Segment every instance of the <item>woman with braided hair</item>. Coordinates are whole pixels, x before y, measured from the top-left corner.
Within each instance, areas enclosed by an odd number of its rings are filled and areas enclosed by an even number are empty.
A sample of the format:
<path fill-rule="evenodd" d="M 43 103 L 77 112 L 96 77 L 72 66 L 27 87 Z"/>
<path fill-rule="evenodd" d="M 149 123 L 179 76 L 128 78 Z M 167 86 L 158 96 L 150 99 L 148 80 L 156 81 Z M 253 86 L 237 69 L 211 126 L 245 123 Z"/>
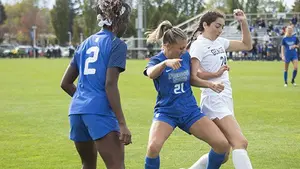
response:
<path fill-rule="evenodd" d="M 217 11 L 209 11 L 202 15 L 199 25 L 193 34 L 191 43 L 186 47 L 190 47 L 191 63 L 191 67 L 198 70 L 198 77 L 213 82 L 223 82 L 226 88 L 220 93 L 213 92 L 211 89 L 202 88 L 200 107 L 207 116 L 214 121 L 214 123 L 218 126 L 225 136 L 233 149 L 232 154 L 233 162 L 235 169 L 252 169 L 252 166 L 246 150 L 248 144 L 247 140 L 243 134 L 237 121 L 234 116 L 233 108 L 232 91 L 228 73 L 229 67 L 227 64 L 227 58 L 226 51 L 244 51 L 252 49 L 252 42 L 246 16 L 242 10 L 237 9 L 232 12 L 234 12 L 234 16 L 241 26 L 242 32 L 242 40 L 230 40 L 220 37 L 225 23 L 225 16 Z M 207 154 L 199 159 L 190 169 L 205 169 L 209 158 Z M 202 33 L 195 40 L 194 38 L 196 33 Z"/>
<path fill-rule="evenodd" d="M 127 47 L 125 43 L 120 39 L 126 30 L 131 10 L 130 6 L 122 0 L 98 0 L 96 3 L 97 19 L 102 30 L 92 35 L 79 45 L 62 79 L 61 84 L 62 89 L 72 97 L 72 99 L 69 110 L 70 132 L 70 139 L 74 141 L 76 149 L 80 155 L 83 169 L 96 169 L 97 163 L 97 153 L 98 151 L 108 169 L 124 169 L 124 145 L 131 144 L 131 133 L 127 127 L 121 106 L 118 85 L 119 74 L 125 70 Z M 78 76 L 78 82 L 76 86 L 73 84 Z"/>

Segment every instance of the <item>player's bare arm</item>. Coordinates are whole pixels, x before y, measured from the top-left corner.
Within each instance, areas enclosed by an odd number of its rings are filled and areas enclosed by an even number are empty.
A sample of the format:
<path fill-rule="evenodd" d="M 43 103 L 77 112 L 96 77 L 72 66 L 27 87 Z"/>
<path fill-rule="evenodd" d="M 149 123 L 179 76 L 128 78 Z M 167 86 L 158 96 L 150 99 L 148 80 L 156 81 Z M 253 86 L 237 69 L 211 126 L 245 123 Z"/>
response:
<path fill-rule="evenodd" d="M 111 107 L 116 116 L 117 119 L 120 126 L 120 140 L 124 142 L 125 146 L 126 145 L 131 143 L 131 134 L 126 125 L 125 117 L 124 116 L 121 106 L 120 96 L 118 86 L 118 82 L 120 71 L 119 73 L 119 68 L 113 67 L 115 68 L 108 68 L 107 71 L 106 78 L 107 76 L 105 87 L 106 93 Z"/>
<path fill-rule="evenodd" d="M 197 72 L 197 76 L 201 79 L 207 80 L 215 78 L 222 76 L 222 75 L 225 71 L 229 71 L 229 66 L 225 65 L 224 65 L 216 72 L 209 72 L 205 71 L 203 67 L 201 65 L 198 59 L 194 58 L 192 58 L 191 61 L 192 67 L 197 67 L 199 68 Z"/>
<path fill-rule="evenodd" d="M 285 57 L 284 52 L 285 54 L 285 49 L 283 45 L 281 47 L 281 57 L 283 61 L 285 61 Z"/>
<path fill-rule="evenodd" d="M 246 16 L 242 10 L 238 9 L 234 10 L 234 16 L 236 20 L 240 22 L 241 26 L 242 34 L 242 39 L 240 40 L 231 40 L 228 48 L 227 51 L 248 51 L 252 49 L 252 40 L 251 35 L 248 24 Z"/>
<path fill-rule="evenodd" d="M 180 63 L 181 59 L 168 59 L 158 64 L 147 69 L 147 76 L 152 79 L 155 79 L 160 76 L 163 71 L 166 67 L 170 67 L 171 68 L 174 70 L 178 69 L 182 66 L 181 65 Z"/>
<path fill-rule="evenodd" d="M 61 81 L 61 84 L 60 85 L 62 89 L 72 97 L 74 94 L 76 90 L 76 85 L 75 87 L 74 82 L 78 76 L 79 72 L 78 74 L 78 69 L 75 67 L 71 65 L 69 65 L 66 70 Z"/>
<path fill-rule="evenodd" d="M 200 65 L 199 60 L 195 59 L 193 59 L 197 61 L 195 61 L 192 63 L 191 64 L 191 77 L 190 82 L 192 86 L 199 87 L 209 88 L 218 93 L 219 93 L 224 90 L 224 85 L 220 83 L 215 83 L 205 80 L 202 79 L 198 77 L 197 73 Z"/>

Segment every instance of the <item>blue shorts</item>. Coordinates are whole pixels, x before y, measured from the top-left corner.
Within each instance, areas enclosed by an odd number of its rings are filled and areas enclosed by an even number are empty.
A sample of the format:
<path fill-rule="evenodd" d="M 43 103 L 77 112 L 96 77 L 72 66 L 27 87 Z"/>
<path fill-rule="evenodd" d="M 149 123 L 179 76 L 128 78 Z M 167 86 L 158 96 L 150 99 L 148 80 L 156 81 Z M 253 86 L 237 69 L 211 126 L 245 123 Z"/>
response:
<path fill-rule="evenodd" d="M 206 115 L 200 111 L 200 109 L 197 110 L 199 111 L 195 111 L 191 113 L 184 116 L 178 117 L 174 117 L 170 116 L 165 113 L 154 113 L 154 116 L 153 121 L 160 121 L 165 122 L 172 126 L 175 129 L 177 126 L 182 130 L 189 134 L 191 134 L 189 131 L 190 127 L 197 121 Z"/>
<path fill-rule="evenodd" d="M 293 55 L 291 56 L 287 56 L 285 59 L 285 63 L 290 63 L 291 61 L 298 60 L 298 56 L 297 55 Z"/>
<path fill-rule="evenodd" d="M 109 133 L 113 131 L 115 131 L 119 132 L 119 127 L 117 119 L 115 117 L 99 115 L 95 114 L 72 114 L 74 115 L 69 115 L 70 127 L 70 139 L 76 142 L 83 142 L 95 140 L 99 139 L 103 137 Z"/>

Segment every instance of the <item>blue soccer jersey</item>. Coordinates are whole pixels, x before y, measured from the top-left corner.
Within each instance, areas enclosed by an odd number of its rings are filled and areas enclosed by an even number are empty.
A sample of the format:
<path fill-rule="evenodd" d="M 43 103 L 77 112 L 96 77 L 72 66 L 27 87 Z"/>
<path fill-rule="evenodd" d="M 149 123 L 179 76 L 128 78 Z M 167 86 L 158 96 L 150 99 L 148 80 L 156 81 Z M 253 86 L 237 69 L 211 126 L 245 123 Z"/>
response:
<path fill-rule="evenodd" d="M 284 46 L 285 50 L 285 56 L 286 58 L 290 58 L 298 55 L 297 54 L 296 48 L 292 49 L 291 47 L 294 45 L 298 45 L 299 43 L 299 41 L 297 37 L 296 36 L 292 36 L 290 37 L 284 37 L 282 41 L 282 45 Z"/>
<path fill-rule="evenodd" d="M 72 60 L 70 64 L 78 69 L 79 75 L 77 89 L 72 99 L 69 110 L 69 114 L 97 114 L 109 116 L 115 116 L 109 104 L 105 90 L 106 74 L 108 68 L 117 67 L 121 72 L 125 70 L 127 47 L 127 45 L 113 34 L 113 33 L 105 29 L 87 38 L 79 47 L 78 47 Z"/>
<path fill-rule="evenodd" d="M 190 56 L 188 51 L 181 56 L 182 61 L 180 62 L 181 66 L 179 69 L 175 70 L 167 66 L 159 77 L 153 80 L 156 90 L 158 94 L 154 111 L 156 113 L 165 113 L 170 116 L 176 117 L 185 116 L 191 112 L 198 111 L 197 103 L 192 91 L 190 83 Z M 161 52 L 157 55 L 152 57 L 147 65 L 146 69 L 155 65 L 160 63 L 167 59 L 163 52 Z M 146 76 L 146 71 L 145 69 L 144 73 Z"/>

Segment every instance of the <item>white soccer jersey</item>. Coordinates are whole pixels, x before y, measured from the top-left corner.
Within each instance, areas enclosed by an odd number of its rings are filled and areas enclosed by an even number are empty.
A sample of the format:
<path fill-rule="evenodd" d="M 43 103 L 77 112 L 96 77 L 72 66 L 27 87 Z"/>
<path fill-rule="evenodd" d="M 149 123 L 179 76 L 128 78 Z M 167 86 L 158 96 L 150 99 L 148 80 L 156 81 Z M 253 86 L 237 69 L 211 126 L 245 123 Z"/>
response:
<path fill-rule="evenodd" d="M 227 59 L 226 50 L 229 46 L 229 40 L 219 37 L 214 41 L 212 41 L 200 35 L 201 36 L 198 36 L 197 40 L 193 42 L 190 48 L 190 54 L 192 58 L 197 58 L 200 62 L 201 66 L 203 67 L 205 71 L 210 72 L 217 72 L 223 65 L 227 64 Z M 232 98 L 232 91 L 231 84 L 229 80 L 229 76 L 228 71 L 225 71 L 222 76 L 221 76 L 217 78 L 209 79 L 209 81 L 218 82 L 223 82 L 225 86 L 225 89 L 219 94 Z M 219 95 L 217 93 L 210 89 L 206 88 L 201 88 L 202 92 L 202 98 L 206 96 L 217 95 Z"/>

